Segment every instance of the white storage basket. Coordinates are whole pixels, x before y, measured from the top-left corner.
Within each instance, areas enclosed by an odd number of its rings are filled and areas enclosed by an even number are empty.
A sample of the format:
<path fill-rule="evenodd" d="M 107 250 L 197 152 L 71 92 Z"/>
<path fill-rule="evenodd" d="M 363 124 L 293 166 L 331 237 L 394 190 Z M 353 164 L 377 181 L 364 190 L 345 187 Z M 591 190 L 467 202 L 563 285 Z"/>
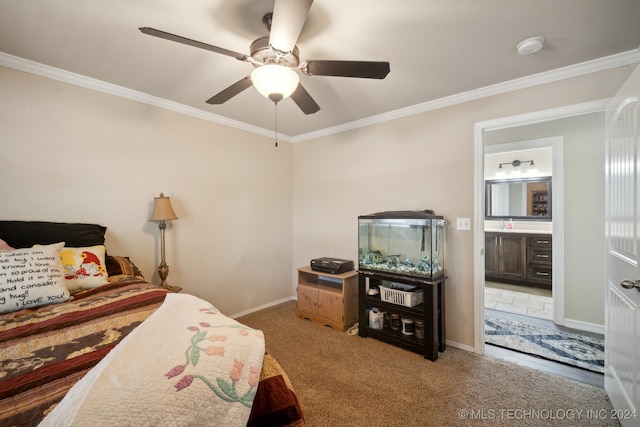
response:
<path fill-rule="evenodd" d="M 413 307 L 423 303 L 424 299 L 424 295 L 423 290 L 408 292 L 396 289 L 392 289 L 384 286 L 385 285 L 380 285 L 380 293 L 382 301 L 404 306 L 409 307 Z"/>

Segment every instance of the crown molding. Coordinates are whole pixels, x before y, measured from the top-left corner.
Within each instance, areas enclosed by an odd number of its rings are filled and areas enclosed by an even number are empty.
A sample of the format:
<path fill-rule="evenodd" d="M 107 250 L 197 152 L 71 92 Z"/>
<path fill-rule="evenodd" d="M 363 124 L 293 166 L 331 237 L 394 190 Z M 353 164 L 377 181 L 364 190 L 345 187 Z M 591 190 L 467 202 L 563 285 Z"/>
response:
<path fill-rule="evenodd" d="M 396 110 L 344 124 L 292 137 L 292 142 L 299 142 L 343 132 L 425 112 L 447 107 L 496 95 L 584 75 L 623 66 L 636 64 L 640 62 L 640 49 L 634 50 L 590 61 L 508 81 L 489 86 Z"/>
<path fill-rule="evenodd" d="M 271 138 L 275 138 L 276 132 L 231 119 L 189 106 L 106 82 L 29 60 L 2 52 L 0 52 L 0 65 L 59 81 L 142 103 L 186 115 Z M 278 140 L 284 142 L 291 142 L 291 137 L 278 133 Z"/>
<path fill-rule="evenodd" d="M 521 78 L 434 100 L 343 124 L 295 136 L 291 136 L 280 133 L 277 136 L 279 141 L 293 143 L 300 142 L 356 129 L 405 117 L 513 91 L 628 65 L 640 63 L 640 49 L 618 54 Z M 158 97 L 50 66 L 5 53 L 0 51 L 0 65 L 59 81 L 90 89 L 179 113 L 271 138 L 276 138 L 275 132 Z"/>

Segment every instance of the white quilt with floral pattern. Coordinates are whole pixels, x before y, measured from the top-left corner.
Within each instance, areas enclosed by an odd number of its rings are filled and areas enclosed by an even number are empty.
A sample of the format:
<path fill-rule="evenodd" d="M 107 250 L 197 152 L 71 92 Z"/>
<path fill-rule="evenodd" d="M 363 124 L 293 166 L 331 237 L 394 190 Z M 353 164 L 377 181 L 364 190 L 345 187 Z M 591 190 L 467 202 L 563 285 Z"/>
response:
<path fill-rule="evenodd" d="M 242 426 L 246 425 L 257 388 L 265 349 L 263 334 L 221 314 L 215 307 L 203 300 L 187 294 L 168 294 L 163 305 L 129 335 L 67 393 L 65 397 L 40 425 L 45 426 L 156 426 L 209 425 Z"/>

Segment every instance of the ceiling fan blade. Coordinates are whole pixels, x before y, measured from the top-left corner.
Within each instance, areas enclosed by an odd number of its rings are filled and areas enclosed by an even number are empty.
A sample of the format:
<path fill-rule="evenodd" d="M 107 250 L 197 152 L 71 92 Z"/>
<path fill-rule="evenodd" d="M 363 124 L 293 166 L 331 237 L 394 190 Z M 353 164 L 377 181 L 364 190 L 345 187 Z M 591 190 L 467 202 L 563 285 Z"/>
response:
<path fill-rule="evenodd" d="M 269 44 L 279 52 L 288 53 L 292 52 L 305 22 L 313 0 L 275 0 L 271 26 L 270 33 Z"/>
<path fill-rule="evenodd" d="M 301 84 L 299 83 L 296 89 L 290 97 L 306 115 L 312 114 L 320 110 L 319 106 Z"/>
<path fill-rule="evenodd" d="M 248 88 L 252 86 L 251 76 L 247 76 L 233 84 L 217 94 L 212 97 L 206 101 L 209 104 L 222 104 L 243 91 Z"/>
<path fill-rule="evenodd" d="M 248 62 L 248 58 L 246 55 L 208 44 L 180 36 L 176 35 L 152 28 L 146 27 L 140 27 L 139 29 L 142 33 L 168 40 L 203 49 L 217 53 L 233 57 L 239 60 Z"/>
<path fill-rule="evenodd" d="M 313 75 L 350 77 L 380 79 L 384 79 L 390 71 L 390 66 L 388 62 L 354 61 L 317 60 L 316 60 L 309 60 L 303 68 L 306 74 Z"/>

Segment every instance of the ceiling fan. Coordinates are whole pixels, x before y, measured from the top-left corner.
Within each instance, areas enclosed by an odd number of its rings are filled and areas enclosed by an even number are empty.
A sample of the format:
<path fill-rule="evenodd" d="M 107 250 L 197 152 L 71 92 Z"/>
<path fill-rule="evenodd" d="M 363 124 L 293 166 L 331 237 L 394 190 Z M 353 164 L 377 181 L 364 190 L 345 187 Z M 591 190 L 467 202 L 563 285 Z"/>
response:
<path fill-rule="evenodd" d="M 301 63 L 299 52 L 296 43 L 306 19 L 313 0 L 275 0 L 273 13 L 266 14 L 262 20 L 270 32 L 269 36 L 260 37 L 250 45 L 250 55 L 243 54 L 148 27 L 138 28 L 142 33 L 229 56 L 241 61 L 251 63 L 255 68 L 252 73 L 223 90 L 206 101 L 210 104 L 222 104 L 253 85 L 262 94 L 276 103 L 289 96 L 305 114 L 311 114 L 320 110 L 319 106 L 299 82 L 299 78 L 296 70 L 307 76 L 331 76 L 382 79 L 390 72 L 389 62 L 324 60 L 308 60 Z M 275 84 L 276 88 L 271 88 L 268 84 Z M 262 83 L 266 78 L 267 87 Z"/>

